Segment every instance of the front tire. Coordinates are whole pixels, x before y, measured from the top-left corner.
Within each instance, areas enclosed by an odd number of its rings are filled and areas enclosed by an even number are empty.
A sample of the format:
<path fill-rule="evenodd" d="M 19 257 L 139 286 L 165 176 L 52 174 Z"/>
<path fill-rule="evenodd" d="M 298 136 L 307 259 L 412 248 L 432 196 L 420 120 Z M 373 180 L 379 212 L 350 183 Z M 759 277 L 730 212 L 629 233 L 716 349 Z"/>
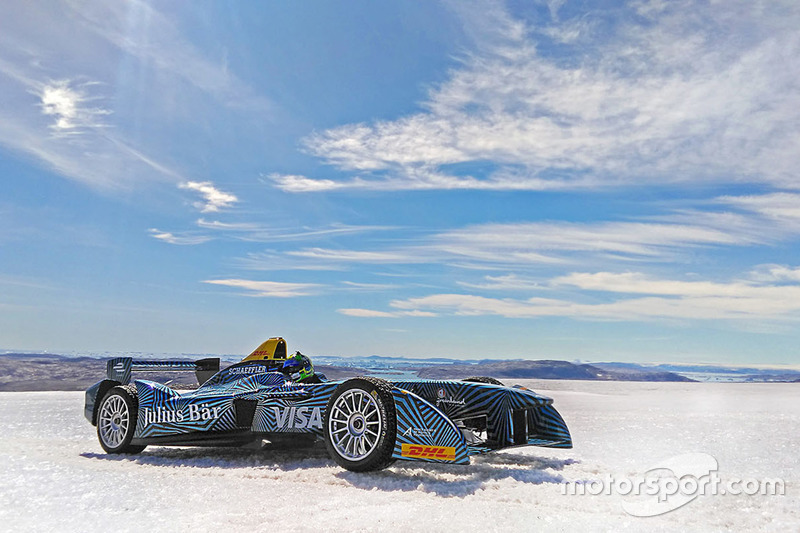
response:
<path fill-rule="evenodd" d="M 348 470 L 359 472 L 381 470 L 393 462 L 392 456 L 396 437 L 396 412 L 390 384 L 382 379 L 365 377 L 348 380 L 337 387 L 327 405 L 324 423 L 325 443 L 330 455 L 339 465 Z"/>
<path fill-rule="evenodd" d="M 110 454 L 131 454 L 140 453 L 146 446 L 130 444 L 135 431 L 138 413 L 138 400 L 136 389 L 133 385 L 112 387 L 104 397 L 98 409 L 97 422 L 97 430 L 98 438 L 103 449 Z"/>

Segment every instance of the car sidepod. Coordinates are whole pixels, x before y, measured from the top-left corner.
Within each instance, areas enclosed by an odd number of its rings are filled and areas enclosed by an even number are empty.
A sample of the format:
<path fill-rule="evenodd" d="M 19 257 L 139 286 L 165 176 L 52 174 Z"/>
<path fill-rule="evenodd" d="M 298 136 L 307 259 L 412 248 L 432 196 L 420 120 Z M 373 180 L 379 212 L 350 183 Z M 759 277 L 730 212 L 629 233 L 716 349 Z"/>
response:
<path fill-rule="evenodd" d="M 255 412 L 252 428 L 254 432 L 268 434 L 279 433 L 292 434 L 296 433 L 313 434 L 321 438 L 323 434 L 323 424 L 324 412 L 329 399 L 339 382 L 317 384 L 298 390 L 278 390 L 265 392 L 259 395 L 259 399 Z"/>
<path fill-rule="evenodd" d="M 148 439 L 200 432 L 219 432 L 234 431 L 238 429 L 236 413 L 233 407 L 233 397 L 229 394 L 181 394 L 161 384 L 145 380 L 135 380 L 135 384 L 139 400 L 138 418 L 135 439 Z"/>
<path fill-rule="evenodd" d="M 179 393 L 159 383 L 145 380 L 134 380 L 139 400 L 138 420 L 135 440 L 149 444 L 234 445 L 248 442 L 258 438 L 253 433 L 253 424 L 258 404 L 265 401 L 265 395 L 287 395 L 287 391 L 281 390 L 285 380 L 279 374 L 265 373 L 248 376 L 236 381 L 207 386 L 185 393 Z"/>

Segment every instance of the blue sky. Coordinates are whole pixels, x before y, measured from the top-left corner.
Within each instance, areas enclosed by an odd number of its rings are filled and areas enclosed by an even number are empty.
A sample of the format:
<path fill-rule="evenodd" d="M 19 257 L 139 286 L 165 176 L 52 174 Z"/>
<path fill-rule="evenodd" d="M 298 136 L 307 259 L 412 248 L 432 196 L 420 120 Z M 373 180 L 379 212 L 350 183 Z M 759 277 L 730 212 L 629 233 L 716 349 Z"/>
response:
<path fill-rule="evenodd" d="M 0 348 L 29 350 L 116 350 L 245 354 L 267 336 L 283 335 L 294 349 L 325 355 L 379 355 L 800 364 L 800 180 L 800 7 L 795 1 L 552 1 L 546 2 L 153 2 L 12 2 L 4 4 L 0 32 Z"/>

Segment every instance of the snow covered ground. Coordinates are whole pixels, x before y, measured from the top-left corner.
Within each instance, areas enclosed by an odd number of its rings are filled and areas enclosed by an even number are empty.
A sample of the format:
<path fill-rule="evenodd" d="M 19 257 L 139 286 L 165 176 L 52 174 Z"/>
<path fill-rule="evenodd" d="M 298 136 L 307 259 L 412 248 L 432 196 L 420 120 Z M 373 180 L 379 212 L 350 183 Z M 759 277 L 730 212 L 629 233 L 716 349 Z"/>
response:
<path fill-rule="evenodd" d="M 371 530 L 425 531 L 690 531 L 797 531 L 800 527 L 800 453 L 800 384 L 732 384 L 584 382 L 519 380 L 523 384 L 552 397 L 573 433 L 575 449 L 520 448 L 476 459 L 467 467 L 400 462 L 380 473 L 357 474 L 341 470 L 327 457 L 324 447 L 302 451 L 268 451 L 151 447 L 138 456 L 105 456 L 93 430 L 82 416 L 83 393 L 64 392 L 0 393 L 0 529 L 7 531 L 124 531 L 167 530 L 298 531 Z M 785 496 L 703 495 L 672 512 L 647 518 L 631 516 L 622 509 L 623 495 L 565 495 L 569 482 L 639 477 L 653 465 L 677 455 L 702 452 L 717 459 L 719 478 L 782 478 L 785 482 Z"/>

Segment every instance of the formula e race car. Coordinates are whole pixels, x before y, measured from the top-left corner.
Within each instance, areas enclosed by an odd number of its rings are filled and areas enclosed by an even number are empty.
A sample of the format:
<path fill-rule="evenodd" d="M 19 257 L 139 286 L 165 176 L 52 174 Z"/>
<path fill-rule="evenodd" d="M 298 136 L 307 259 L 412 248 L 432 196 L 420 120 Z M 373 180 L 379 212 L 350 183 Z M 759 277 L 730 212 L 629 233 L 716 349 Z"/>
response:
<path fill-rule="evenodd" d="M 241 446 L 265 441 L 304 444 L 323 439 L 331 457 L 342 467 L 354 471 L 379 470 L 400 459 L 468 465 L 470 456 L 516 446 L 533 445 L 560 448 L 572 448 L 571 436 L 562 418 L 552 405 L 552 400 L 520 386 L 507 387 L 493 378 L 479 377 L 462 380 L 427 380 L 389 381 L 366 376 L 331 382 L 314 371 L 310 360 L 301 354 L 287 355 L 285 340 L 278 337 L 269 339 L 240 362 L 219 371 L 220 359 L 203 359 L 196 361 L 140 361 L 124 356 L 107 362 L 107 377 L 86 390 L 85 416 L 96 427 L 100 444 L 107 453 L 139 453 L 148 445 L 171 446 Z M 158 382 L 130 379 L 132 371 L 195 371 L 200 385 L 198 389 L 180 393 Z"/>

